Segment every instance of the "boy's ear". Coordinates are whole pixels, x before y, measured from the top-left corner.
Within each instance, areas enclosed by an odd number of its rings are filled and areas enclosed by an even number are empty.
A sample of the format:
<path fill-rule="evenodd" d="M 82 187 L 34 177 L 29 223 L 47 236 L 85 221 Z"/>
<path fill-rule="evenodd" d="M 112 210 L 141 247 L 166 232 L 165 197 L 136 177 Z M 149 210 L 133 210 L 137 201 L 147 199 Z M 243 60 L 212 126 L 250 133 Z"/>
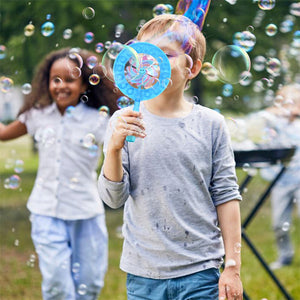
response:
<path fill-rule="evenodd" d="M 190 72 L 188 76 L 188 79 L 192 79 L 196 77 L 199 73 L 201 69 L 202 65 L 202 61 L 201 63 L 200 59 L 197 59 L 196 63 L 195 61 L 193 65 L 193 66 L 190 70 Z"/>

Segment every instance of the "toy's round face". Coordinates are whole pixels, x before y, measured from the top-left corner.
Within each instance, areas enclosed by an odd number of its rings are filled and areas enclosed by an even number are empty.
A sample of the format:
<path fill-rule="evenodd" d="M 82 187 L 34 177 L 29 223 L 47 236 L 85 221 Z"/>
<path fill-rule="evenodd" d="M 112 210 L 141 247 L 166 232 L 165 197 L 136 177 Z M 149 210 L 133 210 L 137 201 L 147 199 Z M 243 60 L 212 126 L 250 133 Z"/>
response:
<path fill-rule="evenodd" d="M 169 83 L 171 75 L 171 70 L 170 63 L 167 56 L 165 54 L 160 48 L 150 43 L 136 42 L 124 48 L 118 55 L 115 61 L 113 68 L 115 83 L 122 93 L 134 100 L 148 100 L 156 97 L 165 90 Z"/>

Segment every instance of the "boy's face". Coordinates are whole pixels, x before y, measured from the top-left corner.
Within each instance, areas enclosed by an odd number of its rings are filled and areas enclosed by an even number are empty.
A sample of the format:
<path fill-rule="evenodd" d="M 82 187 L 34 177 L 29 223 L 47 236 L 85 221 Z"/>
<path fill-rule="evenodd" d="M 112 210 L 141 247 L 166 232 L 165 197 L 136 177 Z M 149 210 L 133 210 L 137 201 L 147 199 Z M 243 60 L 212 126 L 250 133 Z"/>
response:
<path fill-rule="evenodd" d="M 172 41 L 167 37 L 163 35 L 159 36 L 154 36 L 150 34 L 144 34 L 139 41 L 143 42 L 147 42 L 155 45 L 162 49 L 168 58 L 170 62 L 171 68 L 171 80 L 173 88 L 177 89 L 178 87 L 182 86 L 184 87 L 188 79 L 187 75 L 188 75 L 192 66 L 192 59 L 188 55 L 184 53 L 180 43 L 176 41 Z"/>

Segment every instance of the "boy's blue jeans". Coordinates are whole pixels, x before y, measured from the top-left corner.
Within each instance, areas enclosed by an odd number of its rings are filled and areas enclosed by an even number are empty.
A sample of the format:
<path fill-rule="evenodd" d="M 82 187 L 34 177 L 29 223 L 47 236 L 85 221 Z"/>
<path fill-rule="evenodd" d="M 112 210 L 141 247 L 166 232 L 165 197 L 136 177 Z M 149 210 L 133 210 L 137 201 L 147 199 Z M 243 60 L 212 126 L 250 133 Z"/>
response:
<path fill-rule="evenodd" d="M 152 300 L 218 300 L 218 283 L 220 274 L 218 269 L 212 268 L 189 275 L 171 279 L 153 279 L 127 274 L 127 300 L 139 300 L 143 299 Z"/>
<path fill-rule="evenodd" d="M 107 267 L 107 233 L 105 221 L 105 216 L 101 215 L 90 219 L 70 221 L 44 216 L 33 214 L 31 216 L 32 229 L 31 234 L 34 245 L 39 258 L 39 264 L 43 279 L 42 284 L 42 292 L 44 300 L 80 300 L 96 300 L 104 283 L 104 278 Z"/>

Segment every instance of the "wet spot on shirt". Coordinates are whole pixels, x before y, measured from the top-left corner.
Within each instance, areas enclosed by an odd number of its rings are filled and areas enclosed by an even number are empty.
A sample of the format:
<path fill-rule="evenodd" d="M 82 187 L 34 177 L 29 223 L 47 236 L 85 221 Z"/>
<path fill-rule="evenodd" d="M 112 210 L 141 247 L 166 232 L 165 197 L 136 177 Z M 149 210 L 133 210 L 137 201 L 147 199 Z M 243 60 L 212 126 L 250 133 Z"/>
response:
<path fill-rule="evenodd" d="M 181 122 L 178 123 L 179 127 L 184 128 L 185 127 L 185 123 Z"/>

